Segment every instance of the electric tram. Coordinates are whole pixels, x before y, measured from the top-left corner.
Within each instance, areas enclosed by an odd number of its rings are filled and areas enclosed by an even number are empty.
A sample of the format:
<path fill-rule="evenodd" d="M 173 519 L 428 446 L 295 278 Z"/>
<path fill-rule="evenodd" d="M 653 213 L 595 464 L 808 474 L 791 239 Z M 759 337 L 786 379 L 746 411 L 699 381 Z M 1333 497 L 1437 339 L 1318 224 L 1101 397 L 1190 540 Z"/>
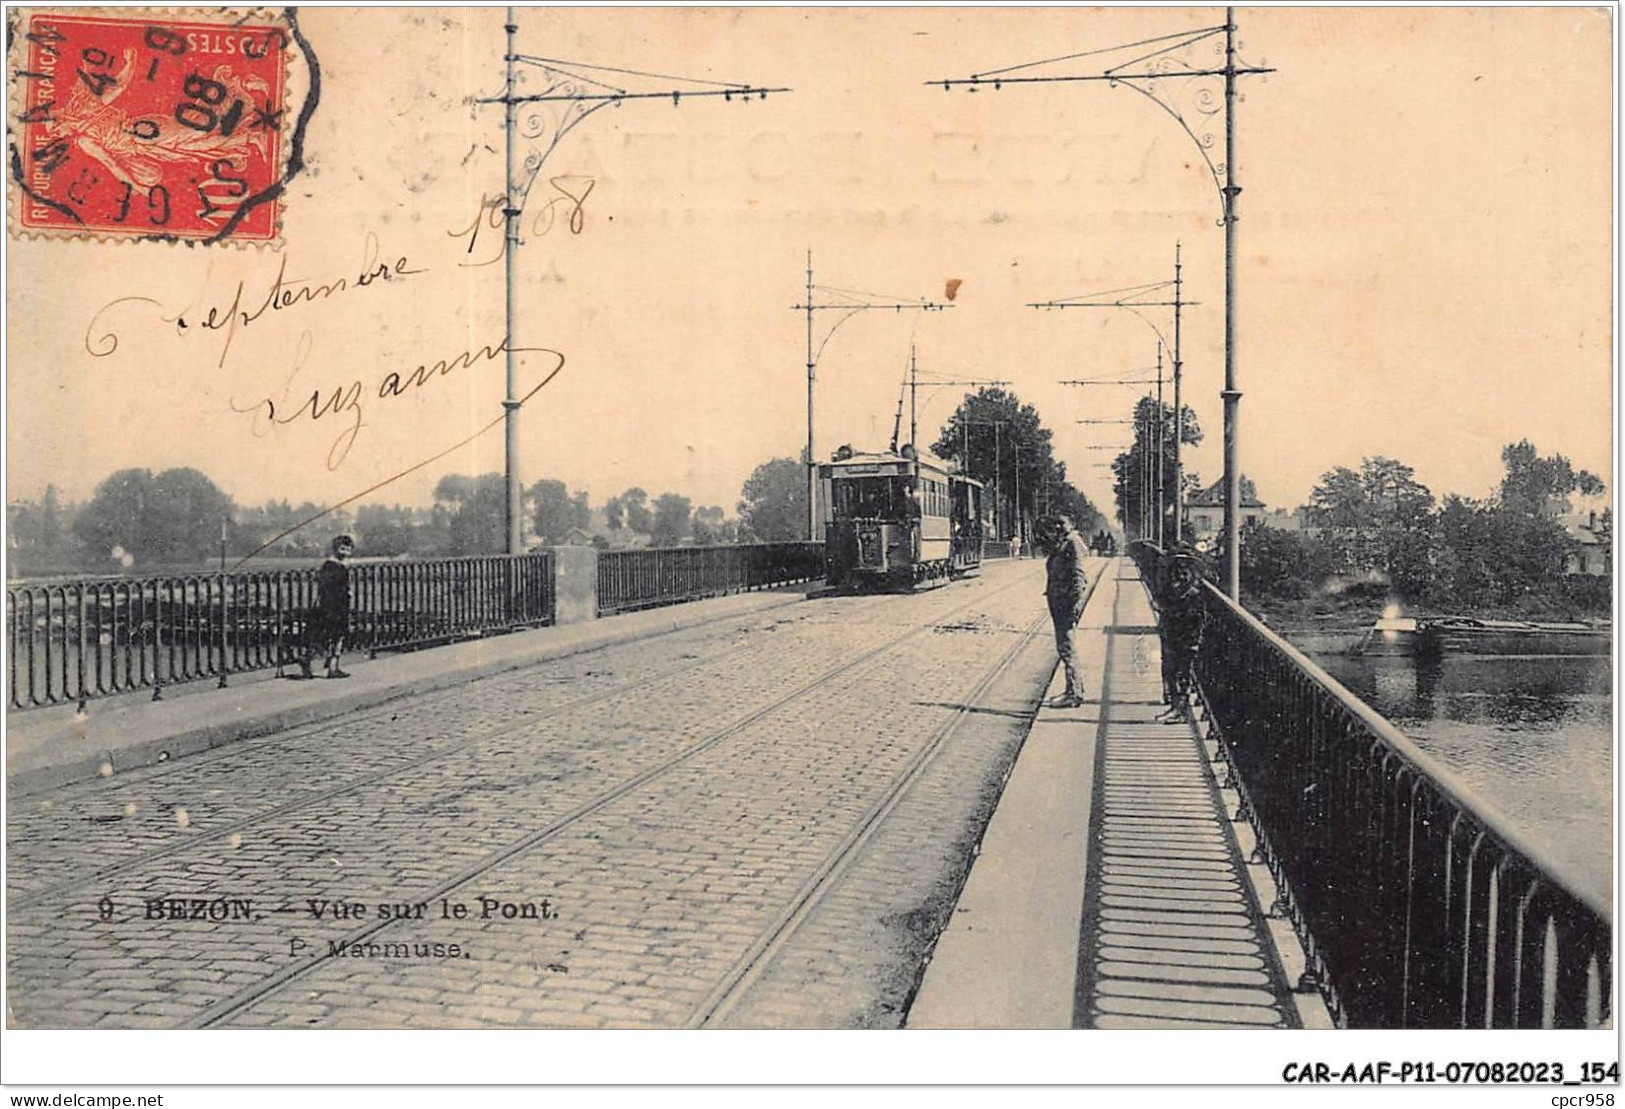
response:
<path fill-rule="evenodd" d="M 844 447 L 819 468 L 825 511 L 827 580 L 832 587 L 850 590 L 911 590 L 933 587 L 979 571 L 983 538 L 990 530 L 982 484 L 953 470 L 948 463 L 929 455 L 919 456 L 906 444 L 899 452 L 861 453 Z"/>

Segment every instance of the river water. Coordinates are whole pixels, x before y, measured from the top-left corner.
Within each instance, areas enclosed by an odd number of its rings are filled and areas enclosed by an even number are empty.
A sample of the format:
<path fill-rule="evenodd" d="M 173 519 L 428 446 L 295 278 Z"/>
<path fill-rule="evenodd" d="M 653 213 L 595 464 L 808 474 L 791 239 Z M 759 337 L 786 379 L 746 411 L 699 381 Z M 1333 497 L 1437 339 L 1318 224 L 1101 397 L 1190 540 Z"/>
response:
<path fill-rule="evenodd" d="M 1613 747 L 1611 717 L 1611 663 L 1608 657 L 1453 656 L 1431 660 L 1315 653 L 1316 662 L 1458 775 L 1485 805 L 1497 810 L 1537 845 L 1568 866 L 1577 879 L 1605 901 L 1612 901 Z"/>

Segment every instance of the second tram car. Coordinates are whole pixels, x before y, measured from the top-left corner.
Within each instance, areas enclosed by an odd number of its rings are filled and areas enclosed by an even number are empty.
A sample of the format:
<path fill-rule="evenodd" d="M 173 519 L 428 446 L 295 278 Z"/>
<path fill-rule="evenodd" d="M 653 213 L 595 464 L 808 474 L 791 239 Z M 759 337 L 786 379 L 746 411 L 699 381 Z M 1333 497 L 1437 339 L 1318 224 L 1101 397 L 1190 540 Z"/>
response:
<path fill-rule="evenodd" d="M 929 456 L 916 458 L 906 445 L 902 452 L 858 453 L 844 449 L 819 468 L 825 503 L 827 581 L 836 588 L 906 590 L 931 587 L 979 570 L 985 526 L 982 483 L 952 471 L 946 462 Z"/>

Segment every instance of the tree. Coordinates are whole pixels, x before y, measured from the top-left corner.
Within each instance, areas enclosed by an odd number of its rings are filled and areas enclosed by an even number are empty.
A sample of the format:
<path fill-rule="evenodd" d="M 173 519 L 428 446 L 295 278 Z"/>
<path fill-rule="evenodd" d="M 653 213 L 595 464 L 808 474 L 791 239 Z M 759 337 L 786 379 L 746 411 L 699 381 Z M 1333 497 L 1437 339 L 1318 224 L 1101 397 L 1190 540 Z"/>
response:
<path fill-rule="evenodd" d="M 787 542 L 804 538 L 807 516 L 807 483 L 805 466 L 791 458 L 775 458 L 758 466 L 743 485 L 738 506 L 740 539 L 751 542 Z"/>
<path fill-rule="evenodd" d="M 416 531 L 410 510 L 399 506 L 363 505 L 358 508 L 355 515 L 355 529 L 359 549 L 367 555 L 389 557 L 414 552 Z"/>
<path fill-rule="evenodd" d="M 48 484 L 44 492 L 39 510 L 39 527 L 37 541 L 40 548 L 44 551 L 55 551 L 61 544 L 63 537 L 62 511 L 57 490 L 54 484 Z"/>
<path fill-rule="evenodd" d="M 1439 554 L 1436 562 L 1435 593 L 1439 598 L 1469 603 L 1481 603 L 1499 592 L 1500 575 L 1492 554 L 1493 514 L 1489 505 L 1452 494 L 1446 497 L 1438 513 Z"/>
<path fill-rule="evenodd" d="M 632 487 L 618 497 L 620 511 L 624 514 L 626 526 L 636 533 L 648 534 L 652 532 L 653 520 L 647 502 L 647 492 L 639 487 Z"/>
<path fill-rule="evenodd" d="M 930 448 L 937 457 L 958 462 L 963 473 L 985 484 L 997 521 L 995 538 L 1004 538 L 1018 531 L 1017 521 L 1034 516 L 1036 500 L 1047 475 L 1053 476 L 1052 432 L 1043 426 L 1035 408 L 999 386 L 985 386 L 964 399 L 942 429 L 939 438 Z"/>
<path fill-rule="evenodd" d="M 71 507 L 64 509 L 55 486 L 48 484 L 39 503 L 28 501 L 12 503 L 7 505 L 8 542 L 12 555 L 10 571 L 14 576 L 24 571 L 34 572 L 65 569 L 77 562 L 70 544 L 72 519 L 77 510 Z"/>
<path fill-rule="evenodd" d="M 1370 515 L 1375 525 L 1370 563 L 1387 574 L 1391 584 L 1404 597 L 1417 598 L 1431 587 L 1436 546 L 1435 502 L 1431 490 L 1415 480 L 1413 468 L 1392 459 L 1377 456 L 1363 460 L 1361 478 L 1370 506 Z"/>
<path fill-rule="evenodd" d="M 1243 589 L 1250 595 L 1269 595 L 1286 599 L 1298 599 L 1309 595 L 1333 572 L 1332 557 L 1326 545 L 1302 533 L 1284 531 L 1263 525 L 1255 520 L 1247 520 L 1242 529 L 1240 576 Z"/>
<path fill-rule="evenodd" d="M 693 511 L 691 527 L 696 545 L 715 545 L 733 543 L 737 537 L 737 528 L 726 520 L 724 509 L 720 506 L 696 507 Z"/>
<path fill-rule="evenodd" d="M 1059 514 L 1069 517 L 1080 532 L 1087 537 L 1101 530 L 1106 526 L 1106 522 L 1090 498 L 1064 479 L 1064 466 L 1059 466 L 1061 477 L 1050 485 L 1042 511 L 1049 514 Z"/>
<path fill-rule="evenodd" d="M 1560 582 L 1573 542 L 1557 517 L 1568 510 L 1570 494 L 1596 495 L 1604 491 L 1601 480 L 1584 471 L 1576 471 L 1562 455 L 1542 457 L 1528 440 L 1505 446 L 1501 456 L 1505 471 L 1496 497 L 1486 503 L 1449 496 L 1437 516 L 1436 595 L 1463 605 L 1496 605 L 1541 608 L 1549 602 L 1554 586 Z M 1607 532 L 1604 549 L 1611 548 L 1611 518 L 1599 522 Z"/>
<path fill-rule="evenodd" d="M 674 493 L 664 493 L 655 502 L 650 533 L 653 545 L 664 547 L 674 546 L 690 536 L 689 524 L 691 508 L 691 499 Z"/>
<path fill-rule="evenodd" d="M 1571 542 L 1561 524 L 1549 517 L 1512 510 L 1497 502 L 1475 502 L 1451 495 L 1439 513 L 1439 553 L 1436 594 L 1441 598 L 1465 605 L 1511 605 L 1530 595 L 1543 593 L 1560 578 Z"/>
<path fill-rule="evenodd" d="M 944 426 L 937 441 L 929 448 L 937 457 L 958 462 L 962 471 L 985 485 L 988 507 L 997 511 L 998 538 L 1017 533 L 1029 521 L 1042 511 L 1067 512 L 1082 531 L 1098 529 L 1100 515 L 1088 498 L 1067 483 L 1065 467 L 1053 457 L 1052 432 L 1043 425 L 1036 409 L 1000 387 L 986 386 L 965 398 Z"/>
<path fill-rule="evenodd" d="M 150 470 L 133 468 L 116 472 L 103 481 L 73 524 L 74 535 L 92 558 L 105 558 L 117 547 L 133 556 L 137 562 L 192 562 L 213 552 L 218 544 L 222 520 L 230 520 L 234 511 L 231 500 L 202 473 L 190 468 L 171 469 L 154 476 Z"/>
<path fill-rule="evenodd" d="M 1173 475 L 1178 457 L 1174 443 L 1176 432 L 1175 412 L 1171 405 L 1161 404 L 1152 396 L 1139 398 L 1133 411 L 1134 442 L 1126 452 L 1117 456 L 1112 465 L 1115 480 L 1114 495 L 1119 519 L 1137 531 L 1143 519 L 1149 524 L 1145 538 L 1154 539 L 1157 532 L 1156 521 L 1161 514 L 1165 541 L 1172 533 L 1173 514 L 1184 502 L 1174 500 Z M 1183 405 L 1177 431 L 1183 443 L 1192 446 L 1200 444 L 1203 434 L 1194 411 Z M 1147 489 L 1155 490 L 1160 479 L 1164 494 L 1157 504 L 1144 504 Z M 1250 490 L 1243 488 L 1242 497 L 1247 500 Z M 1162 444 L 1159 470 L 1158 442 Z"/>
<path fill-rule="evenodd" d="M 1340 466 L 1322 475 L 1304 509 L 1337 562 L 1336 569 L 1344 571 L 1373 570 L 1383 573 L 1402 595 L 1414 599 L 1432 588 L 1438 539 L 1434 497 L 1430 490 L 1415 479 L 1413 468 L 1389 457 L 1375 456 L 1363 459 L 1359 472 Z"/>
<path fill-rule="evenodd" d="M 488 473 L 475 477 L 453 474 L 446 475 L 436 484 L 434 499 L 447 510 L 447 553 L 454 555 L 502 554 L 506 548 L 506 485 L 502 473 Z"/>
<path fill-rule="evenodd" d="M 586 529 L 591 517 L 588 495 L 583 491 L 572 495 L 568 493 L 564 482 L 553 479 L 540 479 L 527 491 L 533 506 L 533 517 L 536 535 L 546 544 L 555 545 L 561 542 L 572 528 Z"/>
<path fill-rule="evenodd" d="M 1574 469 L 1568 459 L 1560 455 L 1541 457 L 1534 445 L 1526 439 L 1503 448 L 1502 459 L 1506 472 L 1500 485 L 1499 500 L 1501 508 L 1531 516 L 1555 517 L 1569 510 L 1568 496 L 1577 491 L 1585 495 L 1600 495 L 1604 487 L 1600 479 L 1586 471 Z"/>
<path fill-rule="evenodd" d="M 1365 486 L 1358 472 L 1341 466 L 1323 474 L 1311 492 L 1309 504 L 1305 506 L 1305 514 L 1338 556 L 1341 569 L 1352 569 L 1364 564 L 1369 535 L 1373 527 Z"/>
<path fill-rule="evenodd" d="M 624 511 L 619 497 L 611 497 L 604 504 L 603 508 L 606 524 L 611 530 L 618 531 L 624 527 Z"/>

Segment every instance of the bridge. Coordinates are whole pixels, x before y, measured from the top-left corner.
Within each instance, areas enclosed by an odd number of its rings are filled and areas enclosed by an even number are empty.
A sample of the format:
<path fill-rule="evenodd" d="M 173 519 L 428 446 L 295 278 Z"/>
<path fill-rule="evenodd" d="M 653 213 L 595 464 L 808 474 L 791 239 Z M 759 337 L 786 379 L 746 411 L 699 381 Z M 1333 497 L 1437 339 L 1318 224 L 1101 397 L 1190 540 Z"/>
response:
<path fill-rule="evenodd" d="M 353 568 L 357 661 L 347 682 L 280 680 L 310 595 L 308 574 L 54 584 L 10 590 L 8 1009 L 15 1028 L 298 1027 L 834 1028 L 1595 1027 L 1611 1022 L 1611 915 L 1388 724 L 1245 611 L 1213 590 L 1192 721 L 1161 722 L 1160 647 L 1146 585 L 1155 552 L 1095 561 L 1079 639 L 1088 700 L 1081 708 L 1053 708 L 1055 658 L 1037 560 L 991 559 L 978 577 L 919 594 L 839 596 L 820 589 L 815 545 L 595 555 L 589 551 Z"/>

